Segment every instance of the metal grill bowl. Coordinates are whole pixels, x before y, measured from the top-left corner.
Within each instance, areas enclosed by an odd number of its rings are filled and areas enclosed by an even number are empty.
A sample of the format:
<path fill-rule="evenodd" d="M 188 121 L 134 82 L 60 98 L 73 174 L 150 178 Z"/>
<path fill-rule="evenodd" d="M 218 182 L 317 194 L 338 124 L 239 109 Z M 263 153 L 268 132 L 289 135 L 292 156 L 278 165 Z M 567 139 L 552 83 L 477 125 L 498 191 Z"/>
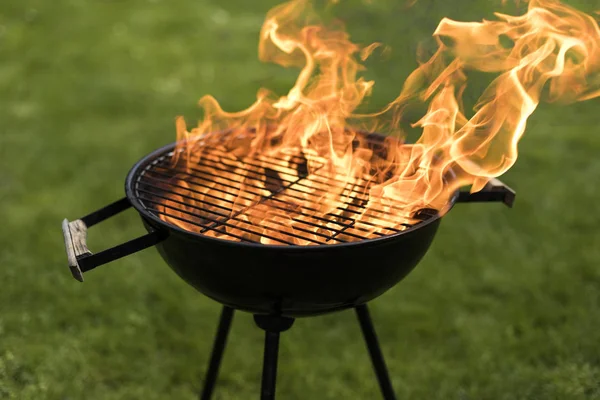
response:
<path fill-rule="evenodd" d="M 333 240 L 306 246 L 281 244 L 271 245 L 211 237 L 202 232 L 204 228 L 199 227 L 198 232 L 183 229 L 160 218 L 160 209 L 154 207 L 152 199 L 167 190 L 164 186 L 151 189 L 149 178 L 154 170 L 167 168 L 165 163 L 172 155 L 176 144 L 170 144 L 146 156 L 131 169 L 126 180 L 126 197 L 81 219 L 62 222 L 70 269 L 76 279 L 83 280 L 82 273 L 108 262 L 154 245 L 171 268 L 185 281 L 209 297 L 227 306 L 257 314 L 273 314 L 294 317 L 320 314 L 353 307 L 367 302 L 384 293 L 407 275 L 417 264 L 430 246 L 441 220 L 439 213 L 425 213 L 417 224 L 408 224 L 401 230 L 370 239 L 346 241 L 339 235 L 341 231 L 356 235 L 356 227 L 349 224 L 333 233 Z M 87 228 L 131 206 L 138 211 L 149 234 L 93 255 L 86 246 Z M 511 204 L 515 194 L 499 182 L 490 182 L 489 189 L 475 194 L 474 201 L 488 201 L 501 200 Z M 470 197 L 457 192 L 450 201 L 448 209 L 458 200 L 469 201 Z M 217 230 L 229 218 L 223 218 L 209 224 Z"/>

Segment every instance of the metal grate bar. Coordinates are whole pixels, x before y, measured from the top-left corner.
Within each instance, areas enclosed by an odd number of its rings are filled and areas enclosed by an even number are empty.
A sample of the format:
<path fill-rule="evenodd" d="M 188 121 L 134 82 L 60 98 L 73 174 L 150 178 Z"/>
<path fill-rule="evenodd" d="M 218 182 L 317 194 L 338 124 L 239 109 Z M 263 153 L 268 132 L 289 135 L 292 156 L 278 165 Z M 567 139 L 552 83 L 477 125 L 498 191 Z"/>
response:
<path fill-rule="evenodd" d="M 235 193 L 232 193 L 209 186 L 198 181 L 199 179 L 203 179 L 207 182 L 214 182 L 220 178 L 230 180 L 229 178 L 225 177 L 221 177 L 206 171 L 200 171 L 199 174 L 205 174 L 215 177 L 212 181 L 210 179 L 202 178 L 201 176 L 193 175 L 183 171 L 179 170 L 175 170 L 179 174 L 185 175 L 192 179 L 193 184 L 217 191 L 227 194 L 236 195 Z M 295 200 L 302 201 L 307 200 L 297 195 L 293 195 L 286 193 L 285 195 Z M 231 189 L 236 190 L 240 189 L 229 184 L 218 181 L 218 183 Z M 258 186 L 250 184 L 245 184 L 245 186 L 251 188 L 261 190 L 265 190 Z M 152 172 L 155 173 L 162 175 L 162 176 L 171 178 L 174 176 L 154 171 Z M 286 203 L 281 198 L 275 197 L 271 199 L 273 200 L 280 201 Z M 250 193 L 259 196 L 263 194 L 247 190 Z M 341 210 L 345 209 L 340 206 L 336 207 Z M 351 221 L 352 219 L 348 217 L 343 218 Z M 313 208 L 313 209 L 307 208 L 313 211 L 319 211 Z M 197 193 L 201 194 L 204 192 L 199 192 Z M 326 218 L 324 221 L 328 221 Z"/>
<path fill-rule="evenodd" d="M 222 226 L 229 227 L 233 229 L 238 229 L 250 234 L 257 235 L 276 241 L 287 244 L 294 244 L 294 243 L 262 232 L 258 232 L 246 227 L 238 225 L 234 225 L 228 222 L 219 220 L 209 217 L 203 217 L 201 218 L 217 222 Z M 164 208 L 168 208 L 181 213 L 187 214 L 193 217 L 197 217 L 197 214 L 187 210 L 183 210 L 160 201 L 158 201 L 144 197 L 139 197 L 143 200 Z M 155 212 L 173 218 L 178 219 L 184 222 L 193 224 L 201 228 L 206 229 L 205 225 L 180 217 L 156 208 L 150 208 Z M 292 236 L 302 240 L 309 241 L 318 244 L 324 244 L 324 243 L 288 231 L 281 231 L 271 227 L 270 230 L 280 233 L 283 235 Z M 243 237 L 237 236 L 229 232 L 223 232 L 224 234 L 234 236 L 239 239 L 243 239 Z M 182 202 L 179 202 L 172 199 L 167 199 L 171 202 L 177 202 L 190 208 L 190 206 Z M 251 224 L 241 220 L 235 220 L 238 222 L 252 226 Z M 218 231 L 218 227 L 211 227 L 209 230 Z M 228 218 L 229 220 L 234 218 Z"/>
<path fill-rule="evenodd" d="M 273 160 L 287 162 L 288 160 L 275 156 L 269 156 L 268 158 L 265 156 L 257 155 L 256 160 L 262 161 L 268 163 L 273 163 L 272 159 Z M 311 174 L 312 177 L 317 178 L 321 178 L 334 181 L 340 183 L 346 183 L 346 181 L 321 175 L 315 172 Z M 209 147 L 212 153 L 217 153 L 222 156 L 228 157 L 228 154 L 217 147 Z M 367 189 L 369 187 L 366 185 L 360 185 L 361 188 Z M 240 161 L 246 162 L 247 158 L 241 158 Z M 315 157 L 311 156 L 304 158 L 304 160 L 309 160 L 310 157 Z M 325 160 L 322 160 L 321 164 L 325 165 L 326 164 Z M 297 158 L 303 160 L 301 157 L 297 156 L 291 156 Z M 280 167 L 285 167 L 280 164 L 276 164 Z M 297 165 L 301 164 L 301 162 L 296 162 Z"/>
<path fill-rule="evenodd" d="M 178 174 L 186 175 L 195 180 L 194 183 L 209 189 L 231 194 L 205 184 L 198 182 L 197 179 L 203 179 L 209 182 L 216 182 L 232 189 L 237 190 L 239 189 L 234 186 L 222 182 L 217 179 L 222 179 L 230 181 L 232 183 L 241 183 L 226 176 L 217 175 L 205 170 L 193 169 L 197 174 L 192 174 L 180 169 L 173 169 L 172 171 Z M 350 213 L 358 215 L 364 213 L 360 209 L 362 207 L 354 205 L 355 202 L 367 201 L 366 199 L 362 199 L 355 196 L 342 195 L 340 198 L 345 200 L 336 207 L 339 211 L 346 211 Z M 287 189 L 284 195 L 285 196 L 301 201 L 305 201 L 307 199 L 297 195 L 292 195 L 289 191 L 298 192 L 307 196 L 318 196 L 317 194 L 296 189 L 290 186 L 285 189 Z M 265 189 L 259 186 L 248 183 L 243 184 L 247 187 L 264 191 Z M 399 223 L 400 226 L 409 227 L 413 225 L 408 223 Z M 389 218 L 394 217 L 381 211 L 378 212 L 384 214 Z M 203 178 L 202 175 L 208 175 L 212 177 L 212 181 L 210 178 Z M 348 217 L 341 217 L 351 222 L 352 218 Z M 260 193 L 250 192 L 258 196 L 263 196 Z M 222 171 L 231 173 L 232 172 L 224 170 Z M 162 175 L 172 177 L 172 175 Z M 354 207 L 358 209 L 353 209 L 349 207 Z M 375 224 L 373 227 L 377 227 Z M 372 211 L 377 212 L 377 210 Z"/>
<path fill-rule="evenodd" d="M 246 196 L 218 189 L 197 181 L 196 176 L 177 170 L 181 174 L 188 175 L 192 180 L 187 180 L 188 183 L 233 196 L 239 196 L 245 200 L 255 200 Z M 301 214 L 321 221 L 327 223 L 336 223 L 341 226 L 341 229 L 352 226 L 353 219 L 339 214 L 328 214 L 331 216 L 335 216 L 347 221 L 344 222 L 337 222 L 334 220 L 316 216 L 300 212 Z M 208 196 L 217 200 L 232 203 L 231 201 L 214 195 L 171 183 L 166 181 L 161 182 L 171 185 L 183 190 L 187 190 L 203 196 Z M 361 214 L 361 210 L 355 210 L 348 208 L 357 199 L 350 197 L 347 201 L 343 203 L 347 207 L 338 206 L 337 209 L 344 212 L 348 212 L 354 214 Z M 371 226 L 371 229 L 357 228 L 365 232 L 362 233 L 372 232 L 378 226 L 365 220 L 364 225 Z M 270 200 L 286 204 L 290 204 L 279 197 L 273 196 Z M 172 177 L 166 174 L 156 171 L 152 171 L 152 173 L 166 177 Z M 303 208 L 308 211 L 319 212 L 315 208 L 304 206 Z M 414 224 L 402 223 L 398 223 L 398 226 L 409 227 Z M 288 211 L 288 209 L 277 205 L 272 206 L 283 211 Z M 297 196 L 290 196 L 297 200 L 301 201 L 306 199 Z M 393 228 L 387 228 L 395 233 L 400 232 L 401 230 Z M 247 186 L 261 190 L 258 186 L 247 184 Z M 234 186 L 225 185 L 234 190 L 238 190 Z M 213 203 L 208 203 L 210 206 L 219 206 Z M 250 192 L 260 197 L 260 193 Z M 191 201 L 195 197 L 187 196 Z M 350 235 L 359 238 L 362 236 Z M 378 212 L 383 214 L 383 210 Z M 364 214 L 370 216 L 368 212 Z M 288 192 L 284 195 L 289 196 Z M 317 195 L 309 193 L 309 195 Z"/>
<path fill-rule="evenodd" d="M 183 158 L 173 165 L 173 151 L 156 159 L 137 177 L 136 194 L 148 210 L 164 220 L 207 235 L 248 242 L 260 243 L 266 240 L 285 245 L 342 243 L 398 233 L 420 223 L 427 217 L 407 215 L 401 205 L 369 203 L 369 190 L 373 177 L 347 178 L 339 174 L 329 177 L 321 173 L 327 162 L 313 155 L 283 153 L 276 156 L 261 154 L 252 157 L 234 158 L 220 147 L 204 147 L 197 160 L 190 160 L 187 164 Z M 256 225 L 253 220 L 262 222 Z"/>
<path fill-rule="evenodd" d="M 202 192 L 166 181 L 162 180 L 158 180 L 159 182 L 176 187 L 181 190 L 192 192 L 203 196 L 207 196 L 231 204 L 231 207 L 226 207 L 222 205 L 216 204 L 197 197 L 190 196 L 180 191 L 174 191 L 163 187 L 159 187 L 150 183 L 145 182 L 143 185 L 157 190 L 161 190 L 167 193 L 180 196 L 194 202 L 200 202 L 212 207 L 216 207 L 228 211 L 232 211 L 236 213 L 240 213 L 244 210 L 234 210 L 233 207 L 235 206 L 233 201 L 213 195 L 209 193 Z M 299 211 L 299 213 L 305 217 L 319 220 L 325 223 L 335 223 L 342 226 L 342 229 L 350 225 L 339 223 L 330 219 L 322 218 Z M 293 221 L 317 228 L 323 228 L 323 225 L 297 218 L 292 218 Z M 313 232 L 301 227 L 295 226 L 293 228 L 322 237 L 330 241 L 331 237 L 317 232 Z M 280 211 L 289 211 L 289 208 L 285 208 L 278 205 L 270 205 Z M 220 214 L 212 211 L 210 212 L 223 218 L 228 218 L 229 216 L 225 214 Z M 154 194 L 154 192 L 142 189 L 138 189 L 139 192 L 150 194 Z M 335 233 L 339 233 L 339 229 L 329 228 L 325 228 Z M 274 197 L 268 200 L 276 201 L 280 201 L 285 204 L 286 203 Z M 156 195 L 166 200 L 170 199 L 160 195 Z M 196 207 L 200 211 L 207 212 L 207 210 Z M 213 227 L 205 226 L 205 229 L 210 229 Z M 360 239 L 363 236 L 353 235 Z M 184 202 L 183 205 L 192 206 Z M 226 192 L 222 192 L 233 195 L 235 194 Z M 244 197 L 249 200 L 254 199 Z M 342 239 L 337 241 L 344 242 Z"/>
<path fill-rule="evenodd" d="M 192 208 L 202 213 L 202 219 L 206 219 L 214 223 L 222 220 L 209 217 L 204 217 L 205 213 L 213 214 L 221 218 L 225 218 L 230 219 L 229 215 L 216 211 L 209 211 L 203 208 L 169 197 L 150 191 L 143 189 L 137 189 L 142 195 L 140 199 L 154 203 L 158 205 L 162 205 L 165 203 L 148 197 L 148 195 L 159 198 L 165 201 L 169 201 L 177 203 L 187 208 Z M 165 193 L 191 199 L 195 202 L 205 203 L 209 205 L 221 208 L 227 211 L 231 211 L 231 209 L 210 203 L 188 196 L 176 192 L 165 190 Z M 326 241 L 331 239 L 332 237 L 318 232 L 314 232 L 305 228 L 297 226 L 293 226 L 294 229 L 326 239 Z M 297 218 L 291 218 L 293 221 L 318 228 L 322 227 L 321 225 L 307 221 L 301 220 Z M 190 213 L 188 210 L 177 208 L 170 205 L 169 207 L 177 212 Z M 200 224 L 203 228 L 203 230 L 215 230 L 215 228 L 206 225 Z M 324 244 L 312 239 L 301 236 L 297 238 L 308 240 L 320 244 Z M 244 222 L 234 217 L 230 218 L 233 219 L 240 222 Z M 261 234 L 258 232 L 252 231 L 250 233 Z M 194 216 L 198 216 L 198 214 L 190 214 Z M 279 223 L 282 227 L 286 227 L 284 225 Z M 341 242 L 346 242 L 343 240 L 337 240 Z"/>
<path fill-rule="evenodd" d="M 353 194 L 363 196 L 362 200 L 368 200 L 368 194 L 364 193 L 368 190 L 367 186 L 357 182 L 343 181 L 334 178 L 330 179 L 321 175 L 317 174 L 318 170 L 326 164 L 322 164 L 311 174 L 310 185 L 305 183 L 300 180 L 294 186 L 288 189 L 306 194 L 307 192 L 299 188 L 314 189 L 319 189 L 325 191 L 331 187 L 331 181 L 336 181 L 345 185 L 341 186 L 334 186 L 335 188 L 344 191 L 349 184 L 364 190 L 361 192 L 353 190 Z M 236 160 L 231 160 L 229 157 L 213 159 L 209 154 L 205 154 L 202 159 L 211 163 L 197 161 L 196 165 L 204 167 L 213 168 L 223 172 L 230 173 L 232 172 L 219 166 L 219 163 L 225 160 L 241 163 Z M 252 173 L 254 179 L 260 180 L 264 175 L 257 171 L 256 168 L 262 169 L 266 167 L 263 165 L 247 162 L 242 165 L 234 165 L 223 163 L 223 165 L 234 167 L 248 173 Z M 287 167 L 280 167 L 285 169 L 290 172 L 285 172 L 286 175 L 291 176 L 297 170 Z M 188 167 L 192 170 L 199 173 L 204 172 L 202 168 Z M 402 210 L 401 205 L 390 205 L 390 207 L 398 210 Z M 291 181 L 281 178 L 282 181 L 291 183 Z M 326 182 L 322 182 L 314 178 L 326 180 Z M 243 175 L 233 175 L 243 178 Z M 255 167 L 254 169 L 243 166 Z M 276 166 L 270 163 L 269 166 Z M 319 186 L 314 185 L 319 184 Z"/>
<path fill-rule="evenodd" d="M 233 205 L 233 202 L 224 198 L 205 192 L 198 191 L 192 188 L 188 188 L 163 180 L 155 179 L 158 181 L 182 190 L 185 190 L 213 198 L 220 201 L 224 201 Z M 195 186 L 200 186 L 208 189 L 217 191 L 223 194 L 227 194 L 247 200 L 252 201 L 253 199 L 246 196 L 242 193 L 231 193 L 227 191 L 217 189 L 201 183 L 193 181 L 195 182 L 191 183 Z M 329 219 L 300 212 L 302 215 L 326 222 L 333 222 Z M 169 193 L 176 194 L 180 193 L 176 192 L 147 183 L 144 184 L 155 189 L 168 191 Z M 269 200 L 276 202 L 280 202 L 284 204 L 289 204 L 277 197 L 274 197 Z M 276 205 L 272 206 L 286 212 L 290 209 Z M 182 197 L 186 197 L 194 202 L 197 199 L 191 196 L 182 195 Z M 220 205 L 209 203 L 211 205 L 229 210 L 229 208 Z M 318 210 L 310 207 L 304 207 L 306 210 L 311 211 L 318 212 Z M 166 177 L 170 177 L 168 175 L 157 173 L 155 174 Z M 346 225 L 343 223 L 337 223 L 340 225 Z"/>

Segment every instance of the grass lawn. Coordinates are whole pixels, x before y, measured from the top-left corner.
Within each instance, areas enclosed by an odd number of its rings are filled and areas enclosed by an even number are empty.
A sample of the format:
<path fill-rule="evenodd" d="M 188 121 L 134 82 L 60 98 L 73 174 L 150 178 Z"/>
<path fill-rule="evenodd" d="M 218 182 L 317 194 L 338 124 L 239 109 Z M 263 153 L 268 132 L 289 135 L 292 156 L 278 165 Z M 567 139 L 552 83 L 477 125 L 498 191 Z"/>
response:
<path fill-rule="evenodd" d="M 75 0 L 1 0 L 0 13 L 0 400 L 194 399 L 201 386 L 220 307 L 182 282 L 152 249 L 89 272 L 83 285 L 73 280 L 67 268 L 60 223 L 63 218 L 75 219 L 122 197 L 124 177 L 133 163 L 150 151 L 175 139 L 174 116 L 182 114 L 195 119 L 197 99 L 210 92 L 230 111 L 247 107 L 261 85 L 285 91 L 297 72 L 259 63 L 257 56 L 258 33 L 264 17 L 276 1 L 148 0 L 95 1 Z M 430 252 L 409 277 L 370 305 L 399 399 L 600 399 L 600 142 L 598 100 L 572 106 L 542 105 L 532 118 L 521 144 L 519 161 L 502 179 L 518 191 L 514 210 L 494 204 L 459 205 L 446 217 Z M 353 311 L 300 320 L 282 337 L 278 391 L 280 399 L 376 399 L 380 396 Z M 492 17 L 493 8 L 501 9 L 500 0 L 422 0 L 409 10 L 399 1 L 373 1 L 371 5 L 345 0 L 333 11 L 346 22 L 355 42 L 382 41 L 393 48 L 387 62 L 370 62 L 367 77 L 376 79 L 372 107 L 393 99 L 415 64 L 417 43 L 427 41 L 441 17 L 475 21 Z M 214 399 L 256 399 L 259 390 L 263 337 L 248 314 L 236 315 Z M 91 250 L 100 250 L 143 233 L 136 213 L 128 212 L 90 231 Z M 591 1 L 570 1 L 588 12 L 600 7 Z"/>

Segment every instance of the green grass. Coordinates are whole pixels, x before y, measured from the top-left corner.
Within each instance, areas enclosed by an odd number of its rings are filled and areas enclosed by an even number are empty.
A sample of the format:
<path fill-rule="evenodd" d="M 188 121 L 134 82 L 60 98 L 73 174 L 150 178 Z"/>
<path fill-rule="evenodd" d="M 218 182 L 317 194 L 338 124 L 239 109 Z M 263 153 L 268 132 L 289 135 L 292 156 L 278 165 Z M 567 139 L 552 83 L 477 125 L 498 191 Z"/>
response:
<path fill-rule="evenodd" d="M 74 281 L 67 270 L 60 226 L 62 218 L 77 218 L 123 196 L 123 179 L 133 163 L 150 151 L 174 139 L 174 116 L 182 114 L 195 119 L 197 98 L 210 92 L 229 110 L 247 107 L 261 85 L 286 90 L 296 73 L 259 63 L 256 54 L 259 27 L 274 1 L 147 0 L 95 1 L 73 0 L 1 0 L 0 15 L 0 399 L 193 399 L 200 389 L 220 306 L 194 291 L 169 270 L 153 249 L 89 272 L 83 285 Z M 600 399 L 600 212 L 599 208 L 600 146 L 598 100 L 567 107 L 544 105 L 536 112 L 522 141 L 519 162 L 503 177 L 519 194 L 513 211 L 495 204 L 458 206 L 446 217 L 433 246 L 419 267 L 403 282 L 372 303 L 371 309 L 399 399 Z M 281 399 L 379 399 L 375 381 L 354 315 L 351 311 L 299 321 L 282 339 L 278 391 Z M 393 99 L 406 75 L 414 68 L 417 43 L 427 41 L 442 16 L 465 20 L 488 18 L 501 1 L 422 1 L 410 10 L 393 1 L 345 2 L 334 13 L 346 22 L 354 40 L 363 43 L 382 41 L 393 48 L 387 63 L 370 62 L 368 77 L 377 79 L 372 107 Z M 262 337 L 249 315 L 240 313 L 235 320 L 214 399 L 256 399 L 260 382 Z M 91 230 L 89 241 L 94 251 L 142 234 L 142 226 L 132 211 Z M 589 11 L 598 6 L 579 1 Z"/>

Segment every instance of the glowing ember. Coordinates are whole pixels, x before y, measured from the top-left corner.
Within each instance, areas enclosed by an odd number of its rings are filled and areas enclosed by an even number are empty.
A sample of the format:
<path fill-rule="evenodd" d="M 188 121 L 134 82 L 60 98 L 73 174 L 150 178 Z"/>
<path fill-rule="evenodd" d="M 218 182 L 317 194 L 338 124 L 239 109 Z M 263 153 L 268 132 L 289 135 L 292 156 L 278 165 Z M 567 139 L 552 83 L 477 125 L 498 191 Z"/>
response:
<path fill-rule="evenodd" d="M 439 44 L 438 52 L 408 77 L 399 96 L 380 113 L 357 115 L 355 111 L 375 84 L 358 76 L 363 67 L 358 60 L 367 58 L 377 44 L 362 48 L 352 43 L 345 31 L 316 24 L 303 25 L 308 9 L 307 1 L 295 0 L 276 7 L 268 13 L 260 34 L 259 56 L 262 61 L 301 68 L 297 81 L 286 96 L 278 97 L 264 88 L 258 92 L 256 102 L 245 110 L 234 113 L 224 112 L 212 96 L 204 96 L 199 103 L 205 115 L 196 128 L 188 130 L 182 117 L 177 120 L 178 141 L 174 160 L 192 170 L 202 163 L 216 178 L 230 172 L 242 177 L 225 191 L 221 180 L 210 183 L 216 187 L 197 187 L 182 174 L 177 177 L 182 196 L 172 196 L 171 201 L 190 205 L 217 196 L 232 216 L 235 207 L 254 210 L 243 222 L 269 232 L 260 242 L 272 244 L 270 227 L 285 225 L 290 233 L 307 227 L 298 223 L 299 214 L 322 218 L 348 207 L 349 186 L 353 192 L 358 185 L 363 207 L 353 218 L 369 235 L 403 229 L 403 224 L 423 208 L 434 209 L 443 214 L 453 193 L 461 187 L 471 185 L 471 191 L 480 191 L 489 179 L 504 174 L 517 160 L 517 144 L 525 130 L 527 120 L 541 100 L 568 102 L 587 100 L 600 95 L 600 31 L 594 18 L 558 2 L 550 0 L 531 0 L 525 16 L 496 15 L 499 20 L 467 23 L 443 19 L 434 34 Z M 379 117 L 392 115 L 392 123 L 382 132 L 392 137 L 403 137 L 399 122 L 406 104 L 415 98 L 428 102 L 428 112 L 415 126 L 422 128 L 422 136 L 411 146 L 397 139 L 386 140 L 385 151 L 374 151 L 372 145 L 360 131 L 382 129 Z M 484 92 L 470 119 L 462 108 L 461 96 L 466 86 L 466 69 L 500 74 Z M 316 177 L 307 181 L 295 198 L 284 198 L 295 207 L 279 208 L 271 200 L 283 195 L 286 182 L 301 180 L 306 176 Z M 167 216 L 160 217 L 187 230 L 198 231 L 198 227 Z M 279 159 L 277 173 L 262 161 L 264 157 Z M 234 224 L 221 230 L 244 235 Z M 220 151 L 218 158 L 206 151 L 209 147 Z M 243 164 L 252 162 L 255 168 L 246 170 Z M 205 234 L 219 236 L 219 231 L 213 229 Z M 297 239 L 296 244 L 308 243 Z"/>

